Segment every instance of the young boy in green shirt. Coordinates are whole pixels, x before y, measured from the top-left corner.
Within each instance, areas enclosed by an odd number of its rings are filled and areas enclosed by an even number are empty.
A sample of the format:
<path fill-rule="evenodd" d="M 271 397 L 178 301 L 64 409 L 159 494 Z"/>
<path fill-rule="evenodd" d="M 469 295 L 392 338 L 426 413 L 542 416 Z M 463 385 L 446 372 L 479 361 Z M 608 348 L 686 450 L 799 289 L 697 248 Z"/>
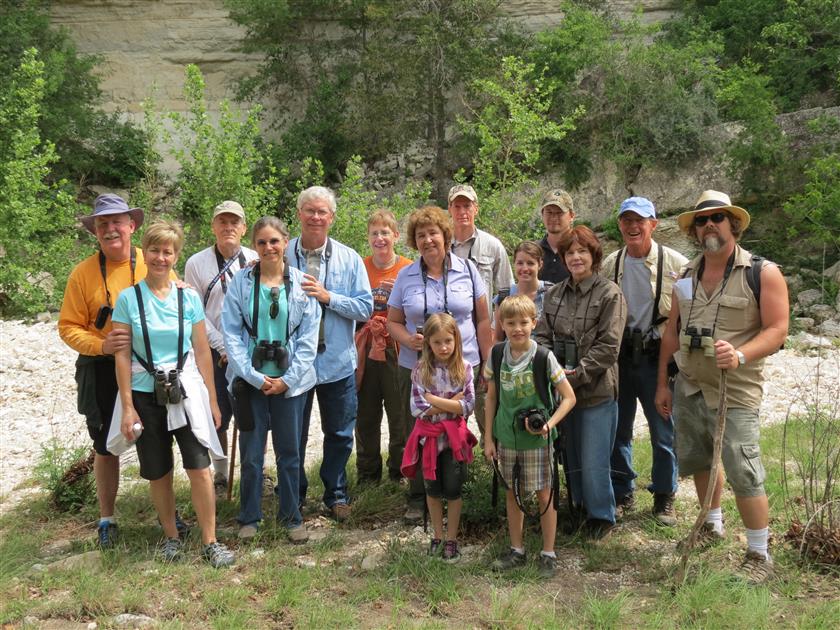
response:
<path fill-rule="evenodd" d="M 523 536 L 524 516 L 513 490 L 514 475 L 518 476 L 519 491 L 523 495 L 535 491 L 538 497 L 543 546 L 539 561 L 539 574 L 547 578 L 553 577 L 556 569 L 554 546 L 557 520 L 551 497 L 552 444 L 556 434 L 555 427 L 575 405 L 575 395 L 553 353 L 547 353 L 547 378 L 553 386 L 561 402 L 553 413 L 548 409 L 538 393 L 534 378 L 534 359 L 538 350 L 536 342 L 530 338 L 536 323 L 536 308 L 533 301 L 525 295 L 515 295 L 504 300 L 500 307 L 500 322 L 508 340 L 497 345 L 503 347 L 497 390 L 492 359 L 486 360 L 483 375 L 488 385 L 485 412 L 484 452 L 488 460 L 497 460 L 499 472 L 506 487 L 506 509 L 511 548 L 507 554 L 493 562 L 494 569 L 505 570 L 524 565 L 526 560 Z M 539 408 L 547 420 L 538 431 L 523 420 L 521 412 Z"/>

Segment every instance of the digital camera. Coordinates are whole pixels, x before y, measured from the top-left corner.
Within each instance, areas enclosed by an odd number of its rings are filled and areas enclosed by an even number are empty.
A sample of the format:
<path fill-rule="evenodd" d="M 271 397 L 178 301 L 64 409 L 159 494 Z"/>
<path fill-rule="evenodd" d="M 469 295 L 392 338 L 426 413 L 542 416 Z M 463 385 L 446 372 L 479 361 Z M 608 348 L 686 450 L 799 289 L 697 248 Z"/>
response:
<path fill-rule="evenodd" d="M 531 408 L 518 411 L 515 416 L 516 422 L 525 430 L 535 433 L 539 433 L 547 423 L 547 419 L 544 410 L 535 408 Z"/>

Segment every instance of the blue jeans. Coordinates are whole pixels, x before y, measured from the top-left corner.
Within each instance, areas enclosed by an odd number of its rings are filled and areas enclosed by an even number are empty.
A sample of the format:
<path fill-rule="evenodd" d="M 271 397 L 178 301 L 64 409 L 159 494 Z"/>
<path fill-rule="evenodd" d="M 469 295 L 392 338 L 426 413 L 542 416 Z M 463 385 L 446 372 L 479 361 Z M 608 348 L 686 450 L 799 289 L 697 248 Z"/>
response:
<path fill-rule="evenodd" d="M 570 489 L 573 503 L 577 505 L 584 505 L 589 519 L 598 519 L 615 523 L 615 501 L 613 492 L 609 465 L 617 424 L 617 402 L 612 400 L 587 408 L 575 407 L 563 422 L 565 432 L 566 458 L 569 474 Z"/>
<path fill-rule="evenodd" d="M 239 433 L 239 445 L 241 465 L 240 496 L 240 512 L 236 520 L 242 525 L 255 524 L 262 520 L 261 503 L 262 494 L 264 454 L 268 430 L 272 432 L 272 444 L 276 456 L 277 484 L 275 490 L 279 500 L 277 519 L 291 529 L 302 524 L 297 494 L 299 483 L 300 457 L 298 447 L 301 436 L 306 395 L 302 394 L 291 398 L 275 395 L 267 396 L 258 390 L 253 390 L 251 404 L 255 422 L 255 430 Z"/>
<path fill-rule="evenodd" d="M 657 380 L 657 356 L 642 356 L 638 365 L 633 365 L 631 357 L 621 356 L 619 360 L 618 424 L 611 459 L 613 494 L 620 498 L 633 493 L 637 475 L 632 466 L 632 450 L 633 428 L 638 400 L 641 404 L 648 423 L 652 448 L 652 458 L 651 483 L 647 489 L 655 494 L 671 494 L 677 491 L 677 465 L 674 444 L 674 425 L 670 418 L 663 418 L 657 411 L 654 403 Z"/>
<path fill-rule="evenodd" d="M 357 407 L 357 397 L 355 385 L 355 374 L 351 374 L 347 377 L 330 383 L 318 384 L 306 394 L 306 402 L 303 414 L 303 428 L 300 438 L 300 451 L 299 498 L 300 506 L 304 503 L 308 487 L 308 482 L 304 468 L 311 413 L 314 397 L 317 391 L 323 437 L 323 457 L 320 469 L 320 476 L 324 484 L 323 502 L 329 509 L 338 503 L 349 503 L 346 468 L 353 446 Z"/>

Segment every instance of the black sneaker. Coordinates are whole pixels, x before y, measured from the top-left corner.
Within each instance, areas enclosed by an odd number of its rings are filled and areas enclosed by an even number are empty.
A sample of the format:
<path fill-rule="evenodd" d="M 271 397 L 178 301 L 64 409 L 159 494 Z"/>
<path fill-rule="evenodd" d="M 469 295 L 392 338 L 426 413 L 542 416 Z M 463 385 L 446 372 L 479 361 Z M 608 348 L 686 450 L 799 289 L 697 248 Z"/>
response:
<path fill-rule="evenodd" d="M 555 576 L 557 568 L 557 558 L 541 554 L 538 563 L 538 574 L 541 578 L 550 579 Z"/>
<path fill-rule="evenodd" d="M 457 541 L 453 540 L 448 540 L 444 543 L 444 547 L 442 557 L 445 562 L 449 562 L 451 563 L 456 562 L 460 559 L 461 555 L 459 550 Z"/>
<path fill-rule="evenodd" d="M 440 553 L 442 544 L 442 540 L 438 538 L 433 538 L 430 542 L 428 554 L 430 556 L 435 556 Z"/>
<path fill-rule="evenodd" d="M 98 544 L 101 549 L 112 549 L 115 545 L 118 534 L 118 527 L 116 523 L 110 522 L 105 523 L 100 523 L 97 530 Z"/>
<path fill-rule="evenodd" d="M 214 542 L 204 546 L 202 554 L 203 558 L 214 568 L 220 568 L 232 565 L 235 558 L 233 552 L 228 549 L 224 544 L 218 542 Z"/>
<path fill-rule="evenodd" d="M 657 494 L 654 494 L 654 504 L 652 510 L 653 515 L 656 521 L 665 526 L 675 526 L 677 522 L 674 506 L 674 494 Z"/>
<path fill-rule="evenodd" d="M 509 549 L 508 553 L 494 561 L 491 566 L 495 570 L 500 571 L 504 571 L 525 566 L 526 562 L 526 554 L 518 553 L 512 549 Z"/>

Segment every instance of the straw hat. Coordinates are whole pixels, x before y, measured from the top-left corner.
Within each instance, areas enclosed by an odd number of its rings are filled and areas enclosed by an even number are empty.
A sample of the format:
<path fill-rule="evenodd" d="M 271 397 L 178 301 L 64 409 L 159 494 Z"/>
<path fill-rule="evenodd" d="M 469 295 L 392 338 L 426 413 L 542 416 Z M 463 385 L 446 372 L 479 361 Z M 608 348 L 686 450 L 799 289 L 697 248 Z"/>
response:
<path fill-rule="evenodd" d="M 681 230 L 690 233 L 693 227 L 694 217 L 697 213 L 705 211 L 718 209 L 725 210 L 741 221 L 741 232 L 745 231 L 750 222 L 750 215 L 745 209 L 732 205 L 729 196 L 724 193 L 712 190 L 706 190 L 701 194 L 696 203 L 694 209 L 680 214 L 676 219 Z"/>

